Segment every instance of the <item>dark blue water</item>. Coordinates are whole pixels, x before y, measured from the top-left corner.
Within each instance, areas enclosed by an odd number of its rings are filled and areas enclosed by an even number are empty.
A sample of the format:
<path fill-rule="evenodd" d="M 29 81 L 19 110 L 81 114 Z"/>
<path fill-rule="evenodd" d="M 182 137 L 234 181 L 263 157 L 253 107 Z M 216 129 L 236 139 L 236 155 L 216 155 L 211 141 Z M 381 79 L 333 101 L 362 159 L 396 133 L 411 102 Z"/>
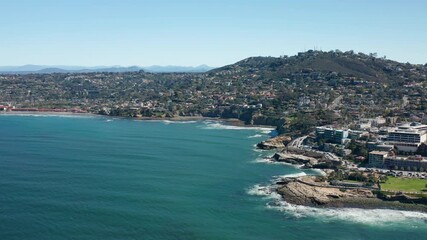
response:
<path fill-rule="evenodd" d="M 254 151 L 253 145 L 268 136 L 268 131 L 260 129 L 239 129 L 212 122 L 197 122 L 181 123 L 138 121 L 96 117 L 22 116 L 0 116 L 0 239 L 190 239 L 427 239 L 426 214 L 386 210 L 319 210 L 303 207 L 292 206 L 282 202 L 280 206 L 270 207 L 266 204 L 277 200 L 275 195 L 265 196 L 253 186 L 267 184 L 273 176 L 298 173 L 302 171 L 289 166 L 257 163 L 257 159 L 269 153 Z"/>

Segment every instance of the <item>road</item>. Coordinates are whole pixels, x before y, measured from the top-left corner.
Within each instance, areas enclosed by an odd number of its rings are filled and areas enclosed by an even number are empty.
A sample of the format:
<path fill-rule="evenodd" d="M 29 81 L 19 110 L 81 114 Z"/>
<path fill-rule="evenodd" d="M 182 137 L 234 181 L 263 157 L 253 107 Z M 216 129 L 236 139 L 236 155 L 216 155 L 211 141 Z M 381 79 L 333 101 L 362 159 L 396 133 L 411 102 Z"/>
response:
<path fill-rule="evenodd" d="M 309 136 L 307 134 L 306 136 L 300 137 L 293 140 L 288 144 L 288 147 L 290 147 L 302 149 L 302 144 L 304 140 Z"/>

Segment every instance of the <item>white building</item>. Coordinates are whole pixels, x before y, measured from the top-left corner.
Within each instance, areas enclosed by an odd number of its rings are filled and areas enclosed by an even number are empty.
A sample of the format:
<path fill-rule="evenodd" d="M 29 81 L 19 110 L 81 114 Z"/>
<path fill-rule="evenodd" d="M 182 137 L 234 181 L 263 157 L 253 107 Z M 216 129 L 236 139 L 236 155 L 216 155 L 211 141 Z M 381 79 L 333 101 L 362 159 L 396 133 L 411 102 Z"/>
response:
<path fill-rule="evenodd" d="M 419 146 L 423 143 L 427 141 L 427 125 L 424 125 L 416 123 L 412 123 L 410 124 L 405 124 L 398 127 L 392 131 L 390 131 L 387 140 L 388 142 L 396 147 L 398 151 L 403 152 L 416 152 Z"/>
<path fill-rule="evenodd" d="M 349 131 L 347 130 L 336 129 L 322 126 L 323 127 L 316 127 L 316 133 L 317 137 L 322 139 L 322 138 L 330 142 L 339 144 L 343 144 L 348 137 L 349 135 Z"/>

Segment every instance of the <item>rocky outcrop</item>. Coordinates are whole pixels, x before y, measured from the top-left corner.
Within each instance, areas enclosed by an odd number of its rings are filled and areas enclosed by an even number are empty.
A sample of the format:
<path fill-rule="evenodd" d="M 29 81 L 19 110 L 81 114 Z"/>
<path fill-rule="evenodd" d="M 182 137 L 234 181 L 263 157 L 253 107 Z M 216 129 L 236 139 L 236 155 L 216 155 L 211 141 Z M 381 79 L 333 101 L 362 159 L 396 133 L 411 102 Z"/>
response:
<path fill-rule="evenodd" d="M 305 165 L 305 167 L 311 167 L 317 164 L 318 164 L 318 160 L 314 158 L 298 154 L 295 154 L 283 152 L 284 153 L 277 153 L 272 157 L 274 161 L 281 162 L 298 165 Z"/>
<path fill-rule="evenodd" d="M 427 205 L 421 200 L 410 199 L 406 196 L 395 197 L 387 199 L 381 199 L 373 190 L 365 188 L 349 188 L 332 186 L 325 182 L 316 182 L 316 177 L 312 176 L 307 176 L 300 178 L 288 178 L 280 180 L 277 184 L 276 192 L 280 194 L 286 202 L 292 204 L 316 207 L 365 208 L 363 209 L 386 208 L 415 211 L 427 212 Z"/>
<path fill-rule="evenodd" d="M 422 204 L 427 205 L 427 197 L 423 196 L 424 197 L 416 197 L 410 196 L 406 194 L 402 193 L 397 193 L 394 195 L 385 195 L 380 193 L 378 196 L 381 199 L 385 201 L 398 201 L 404 203 L 411 203 Z"/>
<path fill-rule="evenodd" d="M 342 189 L 328 186 L 321 187 L 321 184 L 311 183 L 313 184 L 309 184 L 303 183 L 306 181 L 310 182 L 312 180 L 311 177 L 307 177 L 302 181 L 295 179 L 293 180 L 281 185 L 277 190 L 278 193 L 282 195 L 285 200 L 286 201 L 293 204 L 311 206 L 323 206 L 332 205 L 333 202 L 339 201 L 343 199 L 354 198 L 376 198 L 372 191 L 364 189 L 348 189 L 344 191 Z"/>
<path fill-rule="evenodd" d="M 281 135 L 267 140 L 257 144 L 257 148 L 266 150 L 277 149 L 284 149 L 288 143 L 292 141 L 291 137 L 283 135 Z"/>

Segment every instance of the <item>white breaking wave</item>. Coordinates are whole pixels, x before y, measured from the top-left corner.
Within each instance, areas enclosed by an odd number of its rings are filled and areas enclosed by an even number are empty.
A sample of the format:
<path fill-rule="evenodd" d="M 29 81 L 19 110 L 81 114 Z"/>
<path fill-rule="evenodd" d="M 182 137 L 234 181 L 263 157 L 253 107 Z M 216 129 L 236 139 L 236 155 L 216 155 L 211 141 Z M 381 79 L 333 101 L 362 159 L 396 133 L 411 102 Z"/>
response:
<path fill-rule="evenodd" d="M 252 163 L 261 163 L 274 164 L 274 160 L 273 162 L 270 158 L 264 157 L 259 157 L 252 161 Z"/>
<path fill-rule="evenodd" d="M 296 169 L 298 169 L 304 166 L 305 165 L 297 165 L 289 163 L 283 162 L 278 162 L 273 160 L 272 161 L 270 157 L 266 156 L 261 156 L 257 158 L 254 160 L 250 162 L 252 163 L 256 163 L 269 164 L 280 165 L 284 165 L 292 167 Z M 285 176 L 281 176 L 279 177 L 283 177 Z M 305 174 L 304 172 L 303 174 Z"/>
<path fill-rule="evenodd" d="M 287 178 L 294 178 L 306 176 L 308 175 L 304 172 L 297 172 L 299 173 L 285 174 L 287 175 L 273 176 L 276 178 L 282 178 L 280 179 Z"/>
<path fill-rule="evenodd" d="M 254 127 L 238 126 L 228 125 L 217 122 L 205 121 L 205 125 L 207 125 L 202 128 L 205 129 L 214 129 L 233 130 L 255 130 L 265 134 L 268 134 L 275 130 L 275 128 L 261 127 Z"/>
<path fill-rule="evenodd" d="M 258 184 L 257 184 L 252 187 L 246 190 L 249 195 L 259 196 L 269 197 L 272 193 L 272 188 L 268 186 L 262 186 Z"/>
<path fill-rule="evenodd" d="M 271 150 L 266 150 L 257 148 L 257 144 L 254 144 L 252 149 L 253 151 L 258 153 L 260 157 L 261 156 L 273 156 L 277 151 L 273 149 Z"/>
<path fill-rule="evenodd" d="M 274 131 L 276 130 L 273 128 L 269 130 L 262 130 L 261 132 L 264 134 L 269 134 Z"/>
<path fill-rule="evenodd" d="M 383 209 L 372 209 L 346 208 L 316 208 L 290 204 L 282 200 L 276 200 L 275 204 L 267 204 L 267 208 L 275 209 L 299 218 L 306 217 L 314 217 L 326 222 L 335 221 L 347 221 L 356 222 L 356 223 L 373 225 L 399 223 L 405 222 L 406 223 L 410 222 L 415 224 L 419 223 L 425 225 L 424 221 L 427 221 L 427 214 L 423 213 L 406 211 Z"/>
<path fill-rule="evenodd" d="M 169 120 L 160 120 L 160 122 L 162 122 L 166 124 L 186 124 L 197 123 L 197 121 L 185 121 L 173 120 L 175 121 Z"/>
<path fill-rule="evenodd" d="M 249 138 L 259 138 L 264 136 L 260 134 L 256 134 L 248 137 Z"/>

